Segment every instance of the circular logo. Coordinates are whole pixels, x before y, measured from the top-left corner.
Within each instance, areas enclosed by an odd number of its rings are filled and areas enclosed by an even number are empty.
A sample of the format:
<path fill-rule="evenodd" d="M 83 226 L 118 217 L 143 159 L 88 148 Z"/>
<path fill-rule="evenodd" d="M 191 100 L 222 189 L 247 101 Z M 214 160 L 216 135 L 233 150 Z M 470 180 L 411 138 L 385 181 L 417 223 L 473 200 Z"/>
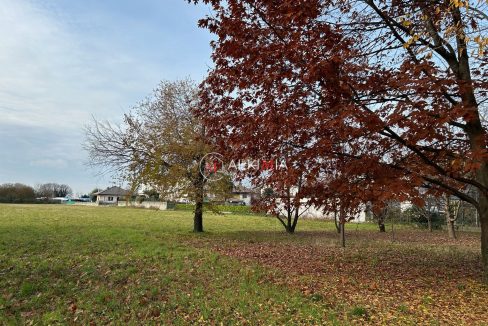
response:
<path fill-rule="evenodd" d="M 208 153 L 201 159 L 200 164 L 200 172 L 205 179 L 209 181 L 216 181 L 220 180 L 224 177 L 225 171 L 225 166 L 222 154 L 216 153 Z"/>

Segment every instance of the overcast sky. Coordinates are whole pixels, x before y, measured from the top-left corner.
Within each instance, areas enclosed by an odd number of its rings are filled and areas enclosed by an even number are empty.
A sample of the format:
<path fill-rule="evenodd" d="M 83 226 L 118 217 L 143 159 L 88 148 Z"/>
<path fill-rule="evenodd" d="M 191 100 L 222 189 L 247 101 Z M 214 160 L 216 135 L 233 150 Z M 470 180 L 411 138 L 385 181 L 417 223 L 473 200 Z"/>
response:
<path fill-rule="evenodd" d="M 92 115 L 99 119 L 116 122 L 135 104 L 148 95 L 163 78 L 171 80 L 188 77 L 200 82 L 211 64 L 209 43 L 211 37 L 208 32 L 197 27 L 197 20 L 210 12 L 206 7 L 189 5 L 185 0 L 82 0 L 0 0 L 0 183 L 20 182 L 32 185 L 48 182 L 67 183 L 77 192 L 87 192 L 96 187 L 106 187 L 115 183 L 109 176 L 101 177 L 93 170 L 85 166 L 87 156 L 81 147 L 83 140 L 83 126 L 89 123 Z"/>

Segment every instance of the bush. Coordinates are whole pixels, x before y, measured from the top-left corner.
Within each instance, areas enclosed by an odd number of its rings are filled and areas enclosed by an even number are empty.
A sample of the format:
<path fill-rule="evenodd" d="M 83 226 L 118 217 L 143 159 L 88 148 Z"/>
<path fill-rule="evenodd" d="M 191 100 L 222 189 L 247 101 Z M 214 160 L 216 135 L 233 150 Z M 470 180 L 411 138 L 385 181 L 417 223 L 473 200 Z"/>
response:
<path fill-rule="evenodd" d="M 428 228 L 428 221 L 426 217 L 421 214 L 420 214 L 413 208 L 409 208 L 402 214 L 406 216 L 408 215 L 410 218 L 411 222 L 418 226 L 422 228 Z M 432 214 L 431 212 L 431 220 L 432 228 L 435 229 L 440 229 L 445 222 L 443 216 L 437 212 L 433 212 Z"/>
<path fill-rule="evenodd" d="M 43 199 L 37 199 L 34 201 L 28 203 L 37 204 L 61 204 L 61 201 L 59 200 L 54 200 L 46 198 L 41 198 Z"/>
<path fill-rule="evenodd" d="M 140 204 L 146 200 L 147 199 L 143 196 L 137 196 L 135 200 L 136 202 L 136 203 Z"/>

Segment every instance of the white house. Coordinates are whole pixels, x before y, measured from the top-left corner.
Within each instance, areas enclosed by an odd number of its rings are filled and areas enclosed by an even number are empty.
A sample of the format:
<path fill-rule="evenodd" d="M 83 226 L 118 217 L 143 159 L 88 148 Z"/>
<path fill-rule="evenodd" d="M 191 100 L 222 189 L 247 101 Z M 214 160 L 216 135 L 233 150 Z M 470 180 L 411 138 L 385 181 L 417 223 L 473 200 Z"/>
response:
<path fill-rule="evenodd" d="M 251 206 L 253 201 L 258 198 L 260 197 L 260 189 L 250 189 L 245 187 L 241 185 L 236 185 L 235 187 L 234 185 L 231 195 L 233 197 L 228 200 L 229 203 L 236 203 L 243 204 L 247 206 Z"/>
<path fill-rule="evenodd" d="M 116 186 L 109 188 L 96 194 L 97 196 L 97 204 L 117 204 L 119 200 L 125 200 L 126 198 L 130 193 L 130 192 L 126 190 Z"/>

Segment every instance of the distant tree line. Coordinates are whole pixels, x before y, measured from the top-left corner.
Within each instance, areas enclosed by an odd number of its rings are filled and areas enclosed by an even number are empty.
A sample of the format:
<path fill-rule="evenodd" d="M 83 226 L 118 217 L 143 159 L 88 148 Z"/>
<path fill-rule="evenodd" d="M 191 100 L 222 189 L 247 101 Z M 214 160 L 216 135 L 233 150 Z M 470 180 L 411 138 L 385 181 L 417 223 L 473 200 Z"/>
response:
<path fill-rule="evenodd" d="M 45 183 L 47 184 L 41 184 L 36 187 L 36 196 L 38 197 L 49 198 L 61 197 L 65 197 L 70 194 L 72 194 L 72 190 L 71 187 L 65 184 L 49 183 Z"/>
<path fill-rule="evenodd" d="M 65 197 L 68 195 L 72 194 L 72 190 L 70 186 L 63 184 L 49 183 L 37 185 L 35 188 L 31 186 L 19 183 L 7 183 L 0 185 L 0 203 L 31 203 L 38 202 L 40 198 L 44 201 L 48 201 L 53 198 L 58 197 Z"/>
<path fill-rule="evenodd" d="M 34 188 L 30 186 L 18 183 L 8 183 L 0 185 L 0 202 L 5 203 L 29 203 L 34 202 L 36 197 Z"/>

